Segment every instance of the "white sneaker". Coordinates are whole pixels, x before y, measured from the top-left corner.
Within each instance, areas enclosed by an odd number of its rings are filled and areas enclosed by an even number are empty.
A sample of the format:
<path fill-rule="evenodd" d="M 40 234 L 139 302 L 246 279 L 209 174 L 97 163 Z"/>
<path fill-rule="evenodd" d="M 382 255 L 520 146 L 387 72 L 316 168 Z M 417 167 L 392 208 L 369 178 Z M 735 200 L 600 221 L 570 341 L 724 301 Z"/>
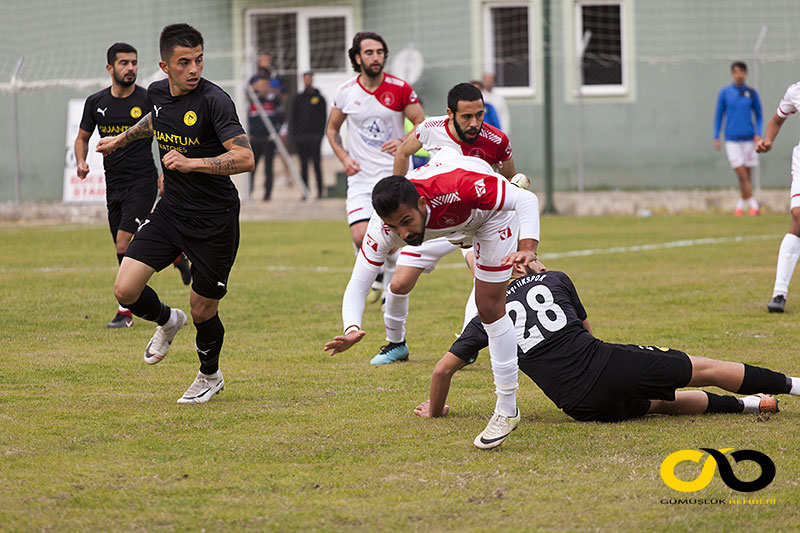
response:
<path fill-rule="evenodd" d="M 214 394 L 218 393 L 224 389 L 224 379 L 222 373 L 218 370 L 214 375 L 207 375 L 199 372 L 195 380 L 182 397 L 177 400 L 177 404 L 198 404 L 208 402 Z"/>
<path fill-rule="evenodd" d="M 518 407 L 514 417 L 508 417 L 495 412 L 483 432 L 476 437 L 474 441 L 475 446 L 482 449 L 488 449 L 496 447 L 503 443 L 506 438 L 518 425 L 521 418 Z"/>
<path fill-rule="evenodd" d="M 173 308 L 168 322 L 163 326 L 158 326 L 153 336 L 148 344 L 144 354 L 144 361 L 151 365 L 159 363 L 167 354 L 170 348 L 171 343 L 180 329 L 186 324 L 187 318 L 184 312 L 179 309 Z"/>

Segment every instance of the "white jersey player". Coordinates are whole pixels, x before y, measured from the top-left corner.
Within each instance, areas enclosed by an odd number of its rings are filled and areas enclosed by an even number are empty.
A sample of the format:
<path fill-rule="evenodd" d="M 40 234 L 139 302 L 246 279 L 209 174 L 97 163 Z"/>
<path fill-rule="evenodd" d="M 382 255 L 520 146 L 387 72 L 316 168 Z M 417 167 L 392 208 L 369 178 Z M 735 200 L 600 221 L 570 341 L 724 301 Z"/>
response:
<path fill-rule="evenodd" d="M 405 174 L 408 168 L 408 156 L 422 147 L 434 155 L 445 146 L 464 155 L 478 157 L 498 169 L 501 174 L 510 179 L 516 174 L 509 140 L 503 132 L 483 122 L 484 107 L 481 91 L 470 83 L 459 83 L 450 90 L 447 97 L 448 107 L 446 115 L 426 118 L 396 151 L 394 172 L 398 175 Z M 372 358 L 371 363 L 375 365 L 407 360 L 410 351 L 406 343 L 405 330 L 409 305 L 409 294 L 422 273 L 432 273 L 441 257 L 459 248 L 444 238 L 427 241 L 419 246 L 407 246 L 402 249 L 390 287 L 386 294 L 384 317 L 387 344 Z M 476 313 L 473 291 L 467 302 L 464 326 Z M 470 266 L 474 257 L 463 247 L 462 252 Z M 537 265 L 537 271 L 545 269 Z"/>
<path fill-rule="evenodd" d="M 516 406 L 517 371 L 516 340 L 513 324 L 505 309 L 505 289 L 514 263 L 533 265 L 537 262 L 536 250 L 539 238 L 538 198 L 530 192 L 514 187 L 501 175 L 494 172 L 489 164 L 477 158 L 461 155 L 445 147 L 427 164 L 412 172 L 408 178 L 396 175 L 380 180 L 373 192 L 373 214 L 343 298 L 342 310 L 344 333 L 325 345 L 332 355 L 348 349 L 366 334 L 361 329 L 365 295 L 392 248 L 407 244 L 417 246 L 428 240 L 443 236 L 457 245 L 475 244 L 475 269 L 476 301 L 479 315 L 487 332 L 497 397 L 495 412 L 486 429 L 476 439 L 476 446 L 484 448 L 498 445 L 520 421 Z"/>
<path fill-rule="evenodd" d="M 405 136 L 404 117 L 408 117 L 416 127 L 424 118 L 424 113 L 413 90 L 406 82 L 382 71 L 389 51 L 381 35 L 370 32 L 360 32 L 355 35 L 349 54 L 353 69 L 360 74 L 339 87 L 335 95 L 326 131 L 327 137 L 333 150 L 343 165 L 348 178 L 346 209 L 348 222 L 355 247 L 360 247 L 367 223 L 372 213 L 371 198 L 372 187 L 382 178 L 391 175 L 395 152 Z M 341 126 L 347 120 L 347 152 L 338 138 Z"/>
<path fill-rule="evenodd" d="M 780 245 L 776 271 L 776 277 L 772 297 L 767 306 L 769 312 L 783 313 L 790 281 L 797 262 L 800 257 L 800 143 L 793 150 L 791 169 L 792 179 L 790 194 L 791 224 Z M 790 85 L 779 104 L 775 114 L 767 124 L 763 138 L 756 145 L 756 152 L 763 153 L 770 151 L 774 141 L 781 127 L 787 118 L 800 110 L 800 82 Z"/>
<path fill-rule="evenodd" d="M 405 135 L 404 117 L 408 117 L 416 127 L 424 118 L 424 113 L 412 88 L 402 80 L 383 72 L 388 50 L 386 43 L 380 35 L 370 32 L 359 32 L 354 37 L 352 46 L 348 52 L 353 69 L 360 74 L 339 87 L 335 95 L 326 131 L 327 137 L 334 152 L 342 163 L 348 178 L 346 207 L 347 219 L 355 249 L 359 249 L 369 219 L 372 213 L 371 198 L 372 189 L 377 181 L 391 174 L 394 154 Z M 369 301 L 377 301 L 390 283 L 398 253 L 394 253 L 388 260 L 374 287 Z M 347 152 L 343 147 L 339 138 L 339 130 L 347 120 Z"/>

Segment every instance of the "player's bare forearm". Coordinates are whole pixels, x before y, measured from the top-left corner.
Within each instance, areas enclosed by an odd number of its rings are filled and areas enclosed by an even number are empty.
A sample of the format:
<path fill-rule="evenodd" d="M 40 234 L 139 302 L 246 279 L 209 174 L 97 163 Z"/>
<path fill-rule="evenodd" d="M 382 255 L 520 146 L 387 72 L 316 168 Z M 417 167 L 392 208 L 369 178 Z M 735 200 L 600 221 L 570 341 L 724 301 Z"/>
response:
<path fill-rule="evenodd" d="M 254 168 L 254 157 L 248 138 L 245 133 L 223 142 L 223 145 L 228 151 L 218 156 L 203 158 L 194 170 L 213 174 L 226 176 L 243 172 L 251 172 Z"/>
<path fill-rule="evenodd" d="M 136 140 L 148 138 L 153 136 L 154 132 L 152 117 L 152 113 L 148 113 L 136 124 L 123 132 L 120 141 L 122 146 Z"/>
<path fill-rule="evenodd" d="M 513 157 L 512 157 L 507 160 L 502 162 L 502 167 L 501 165 L 499 169 L 499 173 L 505 177 L 506 179 L 511 180 L 517 172 L 516 173 Z"/>
<path fill-rule="evenodd" d="M 464 361 L 448 351 L 440 360 L 437 364 L 432 375 L 431 380 L 427 412 L 423 411 L 416 413 L 422 416 L 437 417 L 447 414 L 446 402 L 453 374 L 465 365 Z"/>
<path fill-rule="evenodd" d="M 396 175 L 405 175 L 408 171 L 409 161 L 409 157 L 418 151 L 422 147 L 422 143 L 413 135 L 409 135 L 398 148 L 394 156 L 393 173 Z"/>
<path fill-rule="evenodd" d="M 772 147 L 773 143 L 786 119 L 780 116 L 776 113 L 770 120 L 766 126 L 764 136 L 756 142 L 756 152 L 763 153 L 770 151 Z"/>
<path fill-rule="evenodd" d="M 80 130 L 74 144 L 74 152 L 76 159 L 77 164 L 85 163 L 88 152 L 88 138 L 83 130 Z"/>

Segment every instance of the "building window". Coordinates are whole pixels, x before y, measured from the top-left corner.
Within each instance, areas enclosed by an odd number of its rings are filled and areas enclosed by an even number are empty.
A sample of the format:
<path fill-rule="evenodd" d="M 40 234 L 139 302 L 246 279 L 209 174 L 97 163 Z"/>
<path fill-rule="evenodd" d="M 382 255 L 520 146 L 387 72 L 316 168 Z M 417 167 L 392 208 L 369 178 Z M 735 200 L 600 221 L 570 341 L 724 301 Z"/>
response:
<path fill-rule="evenodd" d="M 346 18 L 341 17 L 316 17 L 308 19 L 310 58 L 311 71 L 320 72 L 334 72 L 345 71 L 349 68 L 346 64 L 347 51 Z"/>
<path fill-rule="evenodd" d="M 515 3 L 488 3 L 484 5 L 484 71 L 494 74 L 497 91 L 509 96 L 532 96 L 535 91 L 535 76 L 534 31 L 532 21 L 533 8 L 529 2 L 517 2 Z"/>
<path fill-rule="evenodd" d="M 575 10 L 576 30 L 576 47 L 578 51 L 586 44 L 580 66 L 581 92 L 588 95 L 613 95 L 624 94 L 627 90 L 627 78 L 624 40 L 625 32 L 625 23 L 622 2 L 597 2 L 588 1 L 578 3 Z"/>

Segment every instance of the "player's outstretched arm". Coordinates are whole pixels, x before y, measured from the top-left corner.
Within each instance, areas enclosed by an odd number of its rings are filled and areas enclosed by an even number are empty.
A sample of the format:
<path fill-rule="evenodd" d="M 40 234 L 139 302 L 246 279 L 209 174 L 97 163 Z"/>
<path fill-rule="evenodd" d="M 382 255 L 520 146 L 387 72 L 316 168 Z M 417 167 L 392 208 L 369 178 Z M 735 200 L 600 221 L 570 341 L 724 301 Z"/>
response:
<path fill-rule="evenodd" d="M 195 171 L 224 176 L 228 176 L 242 172 L 251 172 L 254 167 L 254 156 L 247 135 L 242 134 L 222 142 L 223 146 L 227 151 L 218 156 L 203 158 L 187 158 L 173 149 L 162 158 L 165 168 L 184 173 Z"/>
<path fill-rule="evenodd" d="M 776 113 L 770 120 L 767 125 L 764 135 L 756 144 L 755 150 L 759 153 L 765 153 L 771 150 L 774 140 L 777 136 L 786 118 L 781 117 Z"/>
<path fill-rule="evenodd" d="M 416 137 L 416 136 L 412 134 L 407 137 L 400 145 L 394 155 L 393 174 L 404 176 L 408 172 L 409 162 L 409 157 L 418 151 L 423 145 Z"/>
<path fill-rule="evenodd" d="M 459 358 L 451 352 L 447 352 L 440 360 L 437 364 L 432 374 L 429 395 L 429 400 L 424 401 L 414 409 L 414 413 L 421 417 L 437 417 L 446 415 L 449 411 L 449 407 L 446 402 L 452 377 L 456 371 L 465 366 L 465 361 Z"/>
<path fill-rule="evenodd" d="M 105 156 L 135 140 L 148 138 L 153 136 L 154 131 L 151 113 L 147 113 L 139 122 L 122 133 L 112 137 L 107 137 L 101 138 L 97 145 L 96 151 L 101 153 Z"/>
<path fill-rule="evenodd" d="M 334 339 L 326 344 L 324 350 L 327 351 L 331 351 L 329 355 L 333 356 L 339 353 L 347 350 L 362 339 L 366 334 L 366 332 L 360 329 L 360 327 L 353 325 L 347 329 L 344 335 L 334 337 Z"/>

